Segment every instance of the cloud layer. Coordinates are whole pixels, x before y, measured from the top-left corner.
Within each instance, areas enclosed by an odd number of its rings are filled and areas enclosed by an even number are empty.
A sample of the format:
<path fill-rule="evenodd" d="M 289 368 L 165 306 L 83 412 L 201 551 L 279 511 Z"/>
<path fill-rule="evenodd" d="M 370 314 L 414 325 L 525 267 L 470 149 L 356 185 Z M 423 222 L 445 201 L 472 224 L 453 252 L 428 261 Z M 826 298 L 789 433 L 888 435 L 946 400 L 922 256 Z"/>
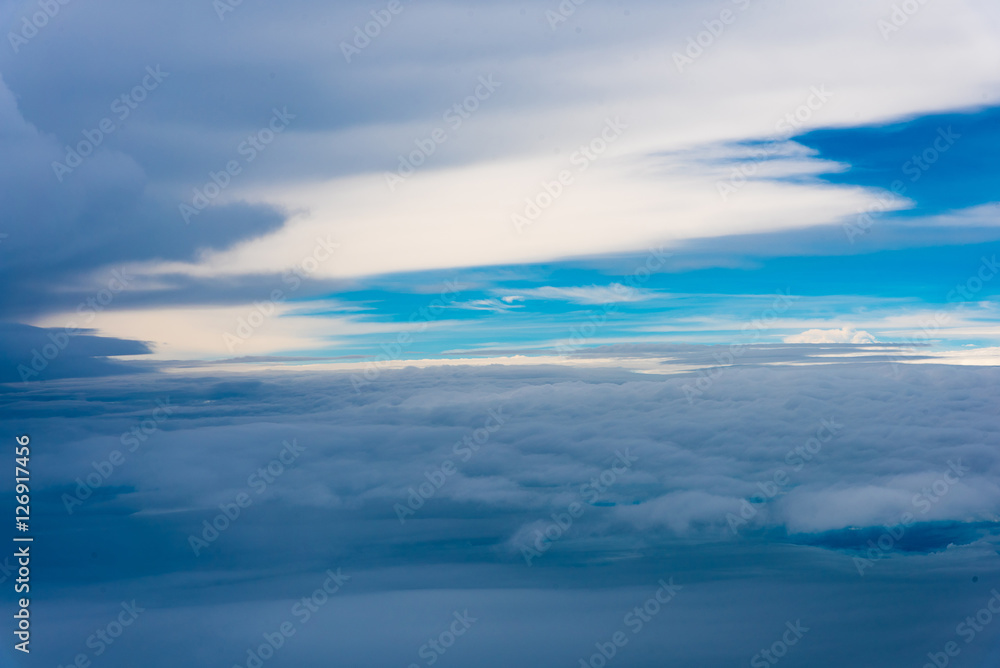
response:
<path fill-rule="evenodd" d="M 248 645 L 287 615 L 295 599 L 321 585 L 325 568 L 341 567 L 355 579 L 322 615 L 337 633 L 306 632 L 274 665 L 319 666 L 332 651 L 407 664 L 430 632 L 456 609 L 481 613 L 480 630 L 456 656 L 475 657 L 481 665 L 571 659 L 614 630 L 633 599 L 643 602 L 666 576 L 688 586 L 657 633 L 642 637 L 621 665 L 647 666 L 667 653 L 721 666 L 748 659 L 789 619 L 816 619 L 818 638 L 852 637 L 852 646 L 830 653 L 826 639 L 802 647 L 800 660 L 821 667 L 859 656 L 909 656 L 914 623 L 940 639 L 986 591 L 954 582 L 997 570 L 993 526 L 1000 508 L 996 435 L 997 373 L 994 368 L 843 363 L 826 365 L 733 367 L 678 375 L 638 375 L 611 368 L 499 367 L 390 370 L 356 392 L 348 374 L 291 372 L 220 376 L 149 375 L 48 383 L 31 394 L 6 394 L 2 409 L 37 445 L 35 499 L 53 547 L 40 558 L 50 586 L 37 608 L 53 639 L 43 651 L 55 663 L 81 649 L 92 624 L 121 600 L 135 598 L 152 611 L 120 650 L 107 652 L 104 665 L 237 663 Z M 704 624 L 710 608 L 734 635 L 716 659 L 706 658 Z M 845 626 L 849 610 L 891 591 L 871 612 L 882 632 L 873 636 Z M 215 539 L 204 527 L 243 493 L 251 502 Z M 907 536 L 872 556 L 865 542 L 900 524 L 911 513 Z M 554 614 L 537 635 L 514 621 L 531 607 Z M 516 628 L 525 643 L 501 650 L 493 641 Z M 163 634 L 180 632 L 198 641 L 166 647 Z M 96 474 L 99 484 L 83 500 L 80 485 Z M 125 457 L 101 480 L 115 449 Z M 749 620 L 760 596 L 773 600 Z M 718 596 L 737 606 L 719 614 Z M 416 609 L 431 611 L 424 622 L 413 621 Z M 822 591 L 826 609 L 808 602 Z M 288 442 L 302 451 L 289 460 Z M 929 567 L 952 575 L 926 576 Z"/>

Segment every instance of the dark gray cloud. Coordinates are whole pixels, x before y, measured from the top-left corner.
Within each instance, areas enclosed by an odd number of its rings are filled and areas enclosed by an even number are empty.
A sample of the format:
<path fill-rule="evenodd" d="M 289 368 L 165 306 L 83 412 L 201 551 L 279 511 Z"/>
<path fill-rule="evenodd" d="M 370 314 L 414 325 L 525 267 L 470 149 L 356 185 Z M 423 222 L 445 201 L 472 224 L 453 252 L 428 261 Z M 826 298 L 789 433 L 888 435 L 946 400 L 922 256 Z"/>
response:
<path fill-rule="evenodd" d="M 95 336 L 90 330 L 82 329 L 70 335 L 64 328 L 41 328 L 11 323 L 0 323 L 0 337 L 3 341 L 0 351 L 0 383 L 7 383 L 65 378 L 107 376 L 140 373 L 152 367 L 139 363 L 126 363 L 108 358 L 114 356 L 143 355 L 151 352 L 151 348 L 142 342 Z"/>
<path fill-rule="evenodd" d="M 4 212 L 4 236 L 0 249 L 3 256 L 0 274 L 9 285 L 16 282 L 17 288 L 6 292 L 1 306 L 36 301 L 73 283 L 70 279 L 113 264 L 155 259 L 192 260 L 200 249 L 225 248 L 240 239 L 253 237 L 280 227 L 285 215 L 268 207 L 239 204 L 209 208 L 198 217 L 195 224 L 186 225 L 178 211 L 178 203 L 155 193 L 142 167 L 131 155 L 99 145 L 72 172 L 56 174 L 52 163 L 65 161 L 66 152 L 54 137 L 44 134 L 22 117 L 13 94 L 0 79 L 0 121 L 5 159 L 0 169 L 0 207 Z M 77 142 L 82 137 L 66 138 L 66 142 Z"/>
<path fill-rule="evenodd" d="M 159 66 L 170 75 L 109 138 L 109 143 L 134 159 L 158 183 L 185 189 L 203 183 L 205 174 L 227 160 L 242 139 L 265 124 L 275 105 L 295 113 L 295 133 L 317 133 L 393 123 L 441 124 L 441 112 L 469 95 L 479 76 L 493 74 L 504 84 L 503 94 L 490 101 L 492 112 L 515 109 L 540 110 L 554 102 L 597 101 L 602 95 L 584 81 L 562 81 L 537 67 L 539 59 L 555 57 L 576 61 L 638 32 L 651 41 L 675 25 L 664 9 L 647 4 L 652 21 L 594 5 L 591 12 L 603 14 L 603 30 L 586 35 L 552 33 L 541 7 L 527 10 L 494 2 L 470 7 L 447 1 L 425 5 L 403 2 L 404 9 L 362 53 L 348 64 L 340 44 L 354 39 L 354 28 L 372 20 L 371 12 L 385 11 L 385 3 L 333 4 L 304 0 L 278 6 L 247 0 L 221 21 L 211 3 L 188 0 L 168 6 L 141 9 L 119 1 L 90 12 L 68 5 L 52 23 L 16 53 L 0 49 L 0 66 L 26 117 L 44 132 L 57 136 L 59 145 L 79 139 L 82 131 L 108 114 L 111 103 L 142 80 L 146 66 Z M 287 140 L 296 143 L 295 160 L 270 160 L 252 178 L 324 177 L 386 168 L 413 138 L 409 128 L 390 135 L 366 133 L 362 145 L 343 137 L 341 143 Z M 17 28 L 30 3 L 9 9 L 4 29 Z M 497 153 L 508 153 L 535 140 L 526 136 L 516 145 L 497 142 Z M 51 104 L 52 88 L 61 91 L 61 105 Z M 88 59 L 73 57 L 83 46 L 88 49 Z M 461 163 L 472 156 L 444 158 Z"/>

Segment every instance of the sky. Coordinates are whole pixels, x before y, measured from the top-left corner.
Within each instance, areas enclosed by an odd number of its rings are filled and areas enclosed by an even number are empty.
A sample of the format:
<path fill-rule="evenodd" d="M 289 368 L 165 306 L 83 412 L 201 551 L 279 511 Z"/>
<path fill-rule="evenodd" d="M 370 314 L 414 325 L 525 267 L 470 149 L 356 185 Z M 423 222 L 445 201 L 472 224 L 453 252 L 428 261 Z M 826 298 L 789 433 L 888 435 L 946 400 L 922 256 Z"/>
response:
<path fill-rule="evenodd" d="M 993 665 L 1000 655 L 995 628 L 984 626 L 969 643 L 955 625 L 987 604 L 996 581 L 996 368 L 1000 360 L 1000 170 L 1000 7 L 986 0 L 729 0 L 480 2 L 187 0 L 153 3 L 0 0 L 0 317 L 0 407 L 7 441 L 27 433 L 36 447 L 40 581 L 35 657 L 0 646 L 0 666 L 70 665 L 81 651 L 96 665 L 251 665 L 247 649 L 288 617 L 294 601 L 330 579 L 344 585 L 265 665 L 540 665 L 796 665 L 923 665 L 939 652 L 959 667 Z M 98 656 L 86 643 L 95 619 L 112 619 L 134 598 L 150 610 Z M 251 502 L 237 528 L 198 548 L 188 539 L 242 492 Z M 622 615 L 651 597 L 664 607 L 655 633 L 634 632 Z M 464 631 L 445 654 L 422 646 L 454 622 Z M 251 472 L 272 460 L 290 471 L 271 482 Z M 544 553 L 529 545 L 545 529 L 561 534 Z M 554 519 L 573 505 L 583 513 L 567 531 Z M 583 485 L 601 474 L 616 481 L 604 493 Z M 794 636 L 781 657 L 757 653 Z M 125 461 L 99 476 L 114 451 Z M 903 512 L 917 519 L 893 535 Z"/>
<path fill-rule="evenodd" d="M 1 246 L 5 279 L 20 286 L 0 299 L 4 327 L 81 328 L 89 335 L 140 342 L 146 360 L 216 360 L 236 357 L 373 355 L 442 291 L 448 297 L 406 359 L 495 346 L 551 351 L 572 336 L 565 323 L 607 303 L 617 306 L 613 326 L 602 328 L 593 342 L 727 342 L 779 291 L 798 298 L 762 332 L 762 343 L 790 339 L 904 341 L 920 336 L 938 310 L 952 315 L 928 336 L 942 350 L 996 347 L 994 282 L 975 277 L 994 273 L 995 172 L 990 161 L 998 143 L 997 14 L 987 2 L 920 3 L 916 14 L 893 15 L 892 3 L 685 2 L 517 6 L 402 3 L 398 7 L 298 2 L 275 7 L 249 0 L 239 4 L 192 2 L 141 8 L 111 2 L 98 11 L 67 3 L 38 30 L 30 23 L 32 3 L 0 4 L 9 47 L 0 51 L 0 105 L 6 155 L 2 206 L 9 214 Z M 248 337 L 237 335 L 241 320 L 260 318 Z M 30 346 L 14 355 L 15 367 L 31 360 Z M 57 359 L 45 370 L 48 377 L 64 376 Z M 617 284 L 635 288 L 626 295 L 609 293 Z"/>

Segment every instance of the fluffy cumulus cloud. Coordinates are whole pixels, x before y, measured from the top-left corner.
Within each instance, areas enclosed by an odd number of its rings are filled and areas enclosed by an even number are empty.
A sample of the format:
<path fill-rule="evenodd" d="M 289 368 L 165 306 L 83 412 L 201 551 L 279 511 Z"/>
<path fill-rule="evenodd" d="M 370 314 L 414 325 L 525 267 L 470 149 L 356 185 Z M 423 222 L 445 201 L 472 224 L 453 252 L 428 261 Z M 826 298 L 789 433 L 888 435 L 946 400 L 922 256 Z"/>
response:
<path fill-rule="evenodd" d="M 286 371 L 220 375 L 172 373 L 49 382 L 29 395 L 0 394 L 0 412 L 33 436 L 36 514 L 44 519 L 50 547 L 38 556 L 49 583 L 36 604 L 49 641 L 39 650 L 51 664 L 70 660 L 120 601 L 134 599 L 149 612 L 104 656 L 103 666 L 245 664 L 248 650 L 288 618 L 299 631 L 275 657 L 274 666 L 320 666 L 334 652 L 359 664 L 418 663 L 420 647 L 466 610 L 477 619 L 452 656 L 486 666 L 533 665 L 589 653 L 622 625 L 623 614 L 655 593 L 660 578 L 672 578 L 685 588 L 621 657 L 621 666 L 659 666 L 666 654 L 714 666 L 745 662 L 800 616 L 817 639 L 798 649 L 807 665 L 835 666 L 863 653 L 874 663 L 910 650 L 915 625 L 941 638 L 989 595 L 970 579 L 997 573 L 994 523 L 1000 510 L 995 407 L 1000 400 L 995 368 L 869 363 L 778 366 L 768 363 L 679 374 L 636 374 L 611 367 L 446 367 L 389 371 L 357 390 L 346 373 Z M 330 567 L 352 577 L 307 624 L 291 612 L 297 600 L 322 586 Z M 866 633 L 849 621 L 858 605 L 868 606 L 879 632 Z M 703 644 L 722 631 L 734 640 L 707 659 Z M 923 585 L 906 575 L 929 569 L 941 573 Z M 704 376 L 711 380 L 695 398 L 686 389 Z M 827 641 L 850 636 L 851 648 Z"/>

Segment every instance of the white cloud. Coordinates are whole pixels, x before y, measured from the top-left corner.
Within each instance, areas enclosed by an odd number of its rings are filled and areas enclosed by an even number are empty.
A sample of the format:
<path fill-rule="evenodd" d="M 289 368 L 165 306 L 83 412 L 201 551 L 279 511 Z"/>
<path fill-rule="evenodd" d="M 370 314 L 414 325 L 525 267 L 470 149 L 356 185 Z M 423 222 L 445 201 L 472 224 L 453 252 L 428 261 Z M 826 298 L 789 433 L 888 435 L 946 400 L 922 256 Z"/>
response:
<path fill-rule="evenodd" d="M 588 305 L 596 305 L 623 302 L 635 302 L 647 300 L 657 295 L 653 292 L 627 287 L 617 282 L 606 286 L 555 287 L 547 286 L 536 288 L 519 290 L 516 296 L 506 296 L 501 299 L 505 301 L 519 299 L 556 300 Z"/>
<path fill-rule="evenodd" d="M 88 325 L 100 335 L 149 342 L 155 353 L 144 359 L 216 359 L 249 355 L 266 355 L 334 348 L 339 338 L 368 334 L 388 336 L 418 328 L 418 324 L 381 323 L 365 322 L 338 303 L 331 301 L 310 302 L 307 306 L 314 310 L 328 309 L 338 314 L 319 316 L 310 314 L 294 303 L 263 301 L 240 305 L 187 306 L 109 310 L 99 313 Z M 73 312 L 48 314 L 31 322 L 35 326 L 60 328 L 74 322 L 79 327 L 84 322 Z M 441 321 L 421 324 L 428 327 L 455 326 L 454 322 Z"/>
<path fill-rule="evenodd" d="M 812 87 L 824 86 L 833 96 L 811 114 L 802 128 L 863 124 L 981 104 L 995 93 L 995 71 L 1000 61 L 994 5 L 970 0 L 928 6 L 887 44 L 875 25 L 889 10 L 860 0 L 830 5 L 816 1 L 782 5 L 779 12 L 752 7 L 688 71 L 677 73 L 670 56 L 702 28 L 698 6 L 664 5 L 646 10 L 662 13 L 665 29 L 638 34 L 612 31 L 594 43 L 531 52 L 506 68 L 504 86 L 408 180 L 390 193 L 383 174 L 441 121 L 438 117 L 289 135 L 281 150 L 309 164 L 378 150 L 383 167 L 333 178 L 304 176 L 296 181 L 242 182 L 225 192 L 224 199 L 271 203 L 301 214 L 280 231 L 194 263 L 165 265 L 156 269 L 210 276 L 278 270 L 295 262 L 318 236 L 330 234 L 345 248 L 344 257 L 319 269 L 324 278 L 431 269 L 536 262 L 617 252 L 632 252 L 691 239 L 832 225 L 878 202 L 873 190 L 833 186 L 808 177 L 830 166 L 788 147 L 760 167 L 760 175 L 797 174 L 796 183 L 753 179 L 724 201 L 716 188 L 743 159 L 704 161 L 691 149 L 707 150 L 735 140 L 774 136 L 777 123 L 806 103 Z M 569 161 L 572 153 L 599 134 L 606 118 L 618 116 L 629 128 L 582 172 Z M 562 170 L 572 171 L 573 181 L 519 234 L 511 221 Z M 849 58 L 831 59 L 827 55 L 848 45 Z M 594 101 L 595 94 L 609 101 L 602 107 Z M 926 61 L 939 65 L 928 73 Z"/>
<path fill-rule="evenodd" d="M 862 344 L 877 343 L 878 341 L 873 335 L 863 330 L 857 330 L 846 326 L 839 329 L 810 329 L 799 334 L 785 337 L 784 343 L 838 344 L 847 343 L 854 344 Z"/>
<path fill-rule="evenodd" d="M 523 307 L 520 305 L 512 303 L 515 299 L 491 299 L 477 299 L 460 302 L 455 302 L 452 306 L 456 308 L 471 310 L 483 310 L 495 312 L 504 312 Z"/>

